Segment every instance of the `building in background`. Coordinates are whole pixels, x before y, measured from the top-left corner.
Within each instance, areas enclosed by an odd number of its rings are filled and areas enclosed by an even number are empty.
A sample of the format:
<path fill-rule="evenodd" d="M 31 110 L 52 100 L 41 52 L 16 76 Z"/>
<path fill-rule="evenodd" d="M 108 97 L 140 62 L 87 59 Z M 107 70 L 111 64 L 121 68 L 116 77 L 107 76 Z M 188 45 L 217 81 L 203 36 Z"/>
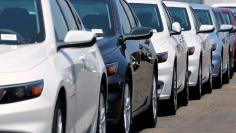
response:
<path fill-rule="evenodd" d="M 236 0 L 167 0 L 170 1 L 178 1 L 182 2 L 195 3 L 202 4 L 203 3 L 208 5 L 212 5 L 214 3 L 236 3 Z"/>

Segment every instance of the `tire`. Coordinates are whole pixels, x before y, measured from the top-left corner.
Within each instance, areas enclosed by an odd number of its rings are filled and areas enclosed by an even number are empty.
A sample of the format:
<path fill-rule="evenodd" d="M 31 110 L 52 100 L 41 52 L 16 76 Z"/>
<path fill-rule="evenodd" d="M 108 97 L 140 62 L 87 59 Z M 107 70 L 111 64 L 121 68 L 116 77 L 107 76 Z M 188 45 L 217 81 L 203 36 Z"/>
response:
<path fill-rule="evenodd" d="M 230 78 L 231 80 L 234 74 L 234 60 L 233 62 L 234 57 L 232 53 L 231 52 L 230 63 Z"/>
<path fill-rule="evenodd" d="M 204 84 L 204 89 L 205 93 L 210 94 L 212 93 L 213 85 L 213 80 L 212 71 L 212 67 L 208 68 L 210 69 L 209 72 L 209 77 L 208 81 Z"/>
<path fill-rule="evenodd" d="M 224 84 L 228 84 L 230 79 L 230 63 L 228 62 L 230 62 L 228 58 L 227 65 L 227 70 L 223 75 L 223 82 Z"/>
<path fill-rule="evenodd" d="M 177 75 L 176 64 L 173 70 L 172 86 L 171 92 L 171 96 L 169 100 L 167 100 L 165 104 L 166 110 L 167 111 L 169 115 L 176 115 L 176 113 L 178 105 L 178 101 L 177 88 Z"/>
<path fill-rule="evenodd" d="M 98 116 L 97 121 L 97 133 L 106 133 L 107 131 L 106 115 L 106 104 L 105 95 L 103 91 L 104 89 L 102 85 L 101 90 L 102 92 L 100 93 L 99 100 Z"/>
<path fill-rule="evenodd" d="M 196 86 L 192 89 L 194 89 L 193 93 L 194 99 L 199 100 L 201 99 L 202 93 L 202 61 L 200 61 L 199 65 L 198 78 Z"/>
<path fill-rule="evenodd" d="M 156 72 L 154 69 L 153 79 L 151 91 L 152 91 L 151 98 L 151 102 L 149 107 L 147 111 L 146 111 L 144 116 L 145 116 L 144 118 L 146 121 L 147 126 L 150 128 L 151 128 L 155 127 L 157 123 L 158 107 L 158 101 L 157 86 L 157 77 Z"/>
<path fill-rule="evenodd" d="M 63 104 L 63 103 L 60 98 L 57 100 L 57 101 L 54 113 L 53 124 L 52 133 L 65 133 L 65 110 Z"/>
<path fill-rule="evenodd" d="M 214 87 L 219 89 L 220 88 L 222 87 L 223 83 L 223 57 L 220 62 L 219 74 L 218 75 L 214 80 L 214 84 L 215 86 Z"/>
<path fill-rule="evenodd" d="M 132 102 L 131 94 L 130 90 L 131 92 L 130 86 L 131 86 L 129 81 L 128 79 L 125 83 L 124 87 L 123 96 L 122 110 L 122 114 L 119 124 L 120 129 L 121 133 L 131 133 L 132 129 L 132 104 L 131 106 Z"/>
<path fill-rule="evenodd" d="M 189 102 L 189 82 L 188 67 L 188 62 L 187 64 L 185 78 L 185 84 L 184 89 L 180 94 L 180 100 L 181 106 L 187 106 Z"/>

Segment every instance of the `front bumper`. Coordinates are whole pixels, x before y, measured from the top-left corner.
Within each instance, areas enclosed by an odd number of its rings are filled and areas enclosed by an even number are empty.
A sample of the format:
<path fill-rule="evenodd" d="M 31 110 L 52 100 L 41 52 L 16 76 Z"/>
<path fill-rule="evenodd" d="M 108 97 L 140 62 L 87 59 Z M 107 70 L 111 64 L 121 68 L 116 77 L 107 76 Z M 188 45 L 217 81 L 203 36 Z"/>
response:
<path fill-rule="evenodd" d="M 196 86 L 198 78 L 199 61 L 200 60 L 199 56 L 193 55 L 191 56 L 189 56 L 189 65 L 188 70 L 189 68 L 189 86 L 192 87 Z"/>
<path fill-rule="evenodd" d="M 52 128 L 51 127 L 52 123 L 53 109 L 54 111 L 53 105 L 49 102 L 45 96 L 41 96 L 38 98 L 29 100 L 15 103 L 7 104 L 1 104 L 0 107 L 0 132 L 19 133 L 50 133 Z"/>
<path fill-rule="evenodd" d="M 170 61 L 166 61 L 168 62 L 160 63 L 158 65 L 158 92 L 159 100 L 166 100 L 170 98 L 171 94 L 172 84 L 173 72 L 174 60 L 172 64 Z"/>

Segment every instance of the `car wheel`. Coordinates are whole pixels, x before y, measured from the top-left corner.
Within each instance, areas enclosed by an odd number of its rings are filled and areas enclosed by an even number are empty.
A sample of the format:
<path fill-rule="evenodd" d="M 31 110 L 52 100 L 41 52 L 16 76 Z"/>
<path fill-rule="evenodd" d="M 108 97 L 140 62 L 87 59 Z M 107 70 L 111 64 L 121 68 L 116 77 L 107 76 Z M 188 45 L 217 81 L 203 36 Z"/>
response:
<path fill-rule="evenodd" d="M 180 94 L 181 101 L 180 101 L 182 106 L 187 106 L 189 102 L 189 81 L 188 68 L 188 64 L 186 68 L 185 81 L 185 85 L 184 89 Z"/>
<path fill-rule="evenodd" d="M 230 62 L 228 58 L 227 65 L 227 70 L 223 75 L 223 83 L 228 84 L 230 79 L 230 63 L 228 62 Z"/>
<path fill-rule="evenodd" d="M 198 77 L 197 84 L 194 89 L 194 93 L 193 94 L 195 99 L 200 100 L 202 95 L 202 63 L 200 60 L 199 66 Z"/>
<path fill-rule="evenodd" d="M 223 84 L 223 58 L 222 58 L 219 65 L 220 65 L 219 72 L 218 76 L 214 79 L 214 84 L 216 88 L 221 88 Z"/>
<path fill-rule="evenodd" d="M 56 105 L 54 113 L 53 124 L 53 126 L 52 133 L 65 133 L 65 110 L 63 106 L 63 102 L 59 99 L 58 98 Z"/>
<path fill-rule="evenodd" d="M 105 97 L 103 92 L 101 92 L 99 99 L 99 103 L 98 114 L 97 129 L 97 133 L 106 133 L 106 128 L 107 130 L 106 123 L 106 102 Z M 102 89 L 103 91 L 103 86 Z"/>
<path fill-rule="evenodd" d="M 234 74 L 234 60 L 233 62 L 234 57 L 232 53 L 231 52 L 230 61 L 230 78 L 231 80 Z"/>
<path fill-rule="evenodd" d="M 151 101 L 150 105 L 148 109 L 145 113 L 145 117 L 144 117 L 147 123 L 147 126 L 151 128 L 156 126 L 157 121 L 158 107 L 158 101 L 157 86 L 157 77 L 155 69 L 154 71 L 152 85 L 152 89 L 151 87 L 152 92 L 151 97 Z"/>
<path fill-rule="evenodd" d="M 131 132 L 132 124 L 132 100 L 131 96 L 130 87 L 129 81 L 130 80 L 126 81 L 124 88 L 123 95 L 123 101 L 122 114 L 120 124 L 121 132 L 124 133 L 129 133 Z"/>
<path fill-rule="evenodd" d="M 209 78 L 207 82 L 205 83 L 204 87 L 205 93 L 211 94 L 212 93 L 213 83 L 212 69 L 211 65 L 210 67 L 209 70 L 210 68 L 209 73 Z"/>
<path fill-rule="evenodd" d="M 166 104 L 167 110 L 166 110 L 169 114 L 170 115 L 175 115 L 177 110 L 178 104 L 177 88 L 177 74 L 176 65 L 173 70 L 172 86 L 171 92 L 171 96 L 169 100 L 168 100 Z"/>

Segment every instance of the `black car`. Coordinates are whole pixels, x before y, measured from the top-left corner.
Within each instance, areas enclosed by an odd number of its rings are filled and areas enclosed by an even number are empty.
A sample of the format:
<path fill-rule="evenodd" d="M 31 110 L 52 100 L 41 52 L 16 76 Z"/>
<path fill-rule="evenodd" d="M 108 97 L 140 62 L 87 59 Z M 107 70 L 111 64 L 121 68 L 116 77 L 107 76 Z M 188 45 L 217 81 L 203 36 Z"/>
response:
<path fill-rule="evenodd" d="M 129 133 L 131 129 L 131 122 L 133 117 L 140 114 L 145 115 L 146 122 L 151 126 L 155 126 L 157 119 L 157 79 L 158 75 L 157 73 L 158 61 L 153 46 L 150 41 L 150 37 L 152 36 L 152 30 L 141 26 L 137 18 L 133 13 L 130 7 L 125 0 L 69 0 L 75 8 L 81 19 L 86 29 L 90 30 L 97 33 L 98 44 L 107 68 L 109 79 L 108 93 L 107 118 L 109 124 L 118 125 L 123 132 Z"/>

